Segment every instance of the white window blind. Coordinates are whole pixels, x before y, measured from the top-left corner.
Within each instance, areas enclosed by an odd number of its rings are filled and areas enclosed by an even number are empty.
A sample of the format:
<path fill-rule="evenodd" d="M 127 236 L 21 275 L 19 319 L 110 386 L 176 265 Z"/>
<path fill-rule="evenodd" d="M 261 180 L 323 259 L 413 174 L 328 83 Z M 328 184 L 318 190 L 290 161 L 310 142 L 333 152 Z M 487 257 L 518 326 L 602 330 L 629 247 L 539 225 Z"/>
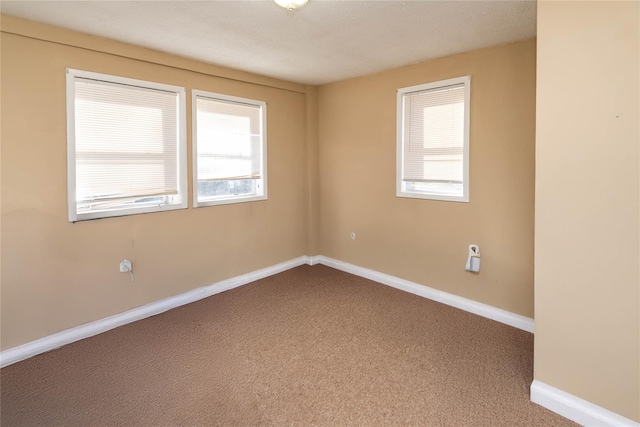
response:
<path fill-rule="evenodd" d="M 195 177 L 195 195 L 196 205 L 229 203 L 262 199 L 265 195 L 265 114 L 266 104 L 262 102 L 199 91 L 194 91 L 195 139 L 194 161 Z"/>
<path fill-rule="evenodd" d="M 74 70 L 71 74 L 70 103 L 71 107 L 70 142 L 71 161 L 70 193 L 75 186 L 75 219 L 82 219 L 82 213 L 89 219 L 99 217 L 138 213 L 136 209 L 156 210 L 163 205 L 178 205 L 185 208 L 186 197 L 181 197 L 185 189 L 180 177 L 184 156 L 181 152 L 182 146 L 181 124 L 181 93 L 169 87 L 155 88 L 156 84 L 100 75 L 83 76 L 90 73 L 79 72 Z"/>
<path fill-rule="evenodd" d="M 399 118 L 398 122 L 399 132 L 399 195 L 439 199 L 464 201 L 468 200 L 467 190 L 468 162 L 468 77 L 399 90 Z"/>

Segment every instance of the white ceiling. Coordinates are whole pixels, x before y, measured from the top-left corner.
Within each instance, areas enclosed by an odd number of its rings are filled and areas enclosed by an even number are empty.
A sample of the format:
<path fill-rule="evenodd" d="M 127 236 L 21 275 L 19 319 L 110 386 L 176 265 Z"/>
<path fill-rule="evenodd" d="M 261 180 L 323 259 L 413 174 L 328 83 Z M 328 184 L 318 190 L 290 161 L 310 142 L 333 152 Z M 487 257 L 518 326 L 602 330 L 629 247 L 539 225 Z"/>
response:
<path fill-rule="evenodd" d="M 0 7 L 1 13 L 138 45 L 207 62 L 300 83 L 317 85 L 376 72 L 429 59 L 480 48 L 534 37 L 536 33 L 536 0 L 518 1 L 453 1 L 310 0 L 307 5 L 294 11 L 287 11 L 269 0 L 149 1 L 14 1 L 1 0 Z"/>

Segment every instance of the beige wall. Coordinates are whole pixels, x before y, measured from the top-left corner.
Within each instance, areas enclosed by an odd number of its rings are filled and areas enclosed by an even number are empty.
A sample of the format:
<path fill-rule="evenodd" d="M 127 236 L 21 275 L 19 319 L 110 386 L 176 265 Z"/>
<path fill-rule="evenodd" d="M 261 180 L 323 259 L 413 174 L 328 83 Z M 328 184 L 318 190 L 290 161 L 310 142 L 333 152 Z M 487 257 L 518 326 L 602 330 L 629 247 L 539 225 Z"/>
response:
<path fill-rule="evenodd" d="M 538 14 L 536 183 L 535 296 L 535 378 L 635 421 L 640 421 L 640 252 L 639 96 L 640 90 L 640 2 L 556 2 L 538 1 Z"/>
<path fill-rule="evenodd" d="M 307 232 L 307 255 L 312 256 L 318 255 L 319 245 L 319 209 L 318 205 L 319 201 L 319 172 L 318 155 L 319 151 L 318 130 L 318 88 L 314 86 L 308 86 L 306 95 L 307 105 L 307 142 L 308 146 L 307 151 L 308 159 L 307 168 L 308 177 L 307 198 L 308 205 Z"/>
<path fill-rule="evenodd" d="M 320 87 L 319 94 L 321 254 L 416 282 L 530 317 L 533 313 L 534 136 L 535 128 L 535 39 L 439 59 Z M 470 203 L 462 203 L 399 198 L 395 195 L 396 161 L 396 89 L 456 77 L 471 74 L 470 181 Z M 480 244 L 482 260 L 481 272 L 477 275 L 464 271 L 468 248 L 471 243 Z M 349 239 L 351 231 L 356 232 L 356 240 Z"/>
<path fill-rule="evenodd" d="M 305 254 L 322 254 L 392 274 L 532 317 L 533 155 L 535 64 L 535 40 L 472 52 L 319 88 L 304 86 L 205 64 L 146 49 L 2 16 L 2 346 L 3 350 L 77 325 Z M 68 67 L 266 100 L 268 104 L 269 201 L 159 213 L 69 224 L 66 220 L 66 151 L 64 70 Z M 471 202 L 467 204 L 395 198 L 395 89 L 403 87 L 467 74 L 472 74 Z M 481 244 L 483 263 L 480 276 L 462 271 L 469 243 Z M 134 262 L 135 285 L 116 268 L 125 256 Z M 358 233 L 355 242 L 348 239 L 351 231 Z M 422 221 L 417 232 L 410 228 Z"/>
<path fill-rule="evenodd" d="M 2 174 L 2 253 L 1 348 L 7 349 L 73 326 L 108 316 L 227 278 L 249 272 L 307 254 L 308 182 L 305 87 L 226 69 L 41 25 L 2 17 L 2 98 L 1 102 Z M 268 200 L 264 201 L 88 221 L 70 224 L 67 220 L 65 73 L 66 67 L 170 84 L 216 92 L 267 101 L 268 107 Z M 129 276 L 118 272 L 118 264 L 125 257 L 133 261 L 136 283 L 131 283 Z M 58 42 L 45 41 L 8 33 L 21 33 Z M 78 44 L 84 48 L 65 45 L 60 43 Z M 191 152 L 189 124 L 189 160 Z"/>

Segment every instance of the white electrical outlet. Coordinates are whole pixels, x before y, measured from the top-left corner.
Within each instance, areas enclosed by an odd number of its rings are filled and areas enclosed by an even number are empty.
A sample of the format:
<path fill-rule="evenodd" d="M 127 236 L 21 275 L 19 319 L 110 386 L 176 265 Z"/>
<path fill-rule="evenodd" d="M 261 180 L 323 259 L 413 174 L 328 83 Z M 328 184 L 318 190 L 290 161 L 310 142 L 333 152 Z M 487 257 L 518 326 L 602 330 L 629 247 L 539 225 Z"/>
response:
<path fill-rule="evenodd" d="M 120 263 L 119 267 L 119 271 L 123 273 L 131 272 L 132 270 L 132 265 L 131 261 L 125 259 Z"/>

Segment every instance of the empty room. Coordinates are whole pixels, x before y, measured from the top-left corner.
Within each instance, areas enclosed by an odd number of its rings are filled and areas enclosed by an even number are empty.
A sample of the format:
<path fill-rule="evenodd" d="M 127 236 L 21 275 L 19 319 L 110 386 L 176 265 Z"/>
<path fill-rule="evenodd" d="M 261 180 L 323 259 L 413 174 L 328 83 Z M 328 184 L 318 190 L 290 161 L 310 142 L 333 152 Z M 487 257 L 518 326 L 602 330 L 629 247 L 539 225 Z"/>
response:
<path fill-rule="evenodd" d="M 640 1 L 404 1 L 400 0 L 4 1 L 0 2 L 0 188 L 0 423 L 4 426 L 640 426 Z"/>

